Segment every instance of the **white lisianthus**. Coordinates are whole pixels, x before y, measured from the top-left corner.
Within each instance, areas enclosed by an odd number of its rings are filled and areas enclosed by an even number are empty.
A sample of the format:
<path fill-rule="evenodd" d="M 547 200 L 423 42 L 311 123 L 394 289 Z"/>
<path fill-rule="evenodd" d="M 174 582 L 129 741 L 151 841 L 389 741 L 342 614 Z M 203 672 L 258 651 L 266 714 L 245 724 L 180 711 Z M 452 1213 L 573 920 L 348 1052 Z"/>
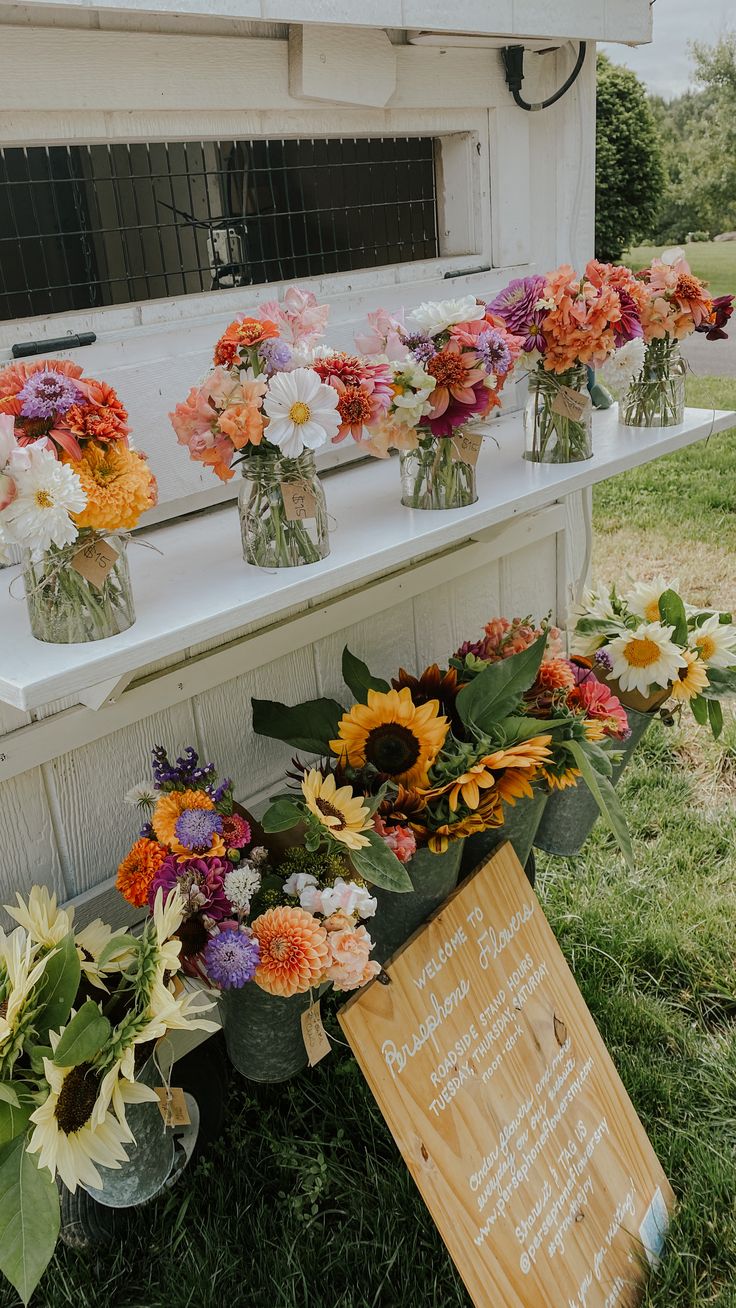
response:
<path fill-rule="evenodd" d="M 719 614 L 715 613 L 690 632 L 689 645 L 698 655 L 706 667 L 713 667 L 725 669 L 736 665 L 736 627 L 727 623 L 721 623 Z"/>
<path fill-rule="evenodd" d="M 611 677 L 619 681 L 622 691 L 637 691 L 644 696 L 650 694 L 653 687 L 667 688 L 679 675 L 679 670 L 687 665 L 681 650 L 671 639 L 674 630 L 674 626 L 665 626 L 658 621 L 644 624 L 609 642 L 608 649 L 613 662 Z"/>
<path fill-rule="evenodd" d="M 263 408 L 269 419 L 266 435 L 268 441 L 279 447 L 287 458 L 297 458 L 305 449 L 316 450 L 338 433 L 341 420 L 337 408 L 339 397 L 334 388 L 324 383 L 313 369 L 298 368 L 290 372 L 277 373 L 270 381 Z"/>
<path fill-rule="evenodd" d="M 406 426 L 415 427 L 430 410 L 429 397 L 436 385 L 436 380 L 418 363 L 412 360 L 407 360 L 396 367 L 394 371 L 394 383 L 397 389 L 392 402 L 393 417 Z"/>
<path fill-rule="evenodd" d="M 34 450 L 27 467 L 12 467 L 17 494 L 3 512 L 3 525 L 9 541 L 30 548 L 34 559 L 38 559 L 53 545 L 60 547 L 72 543 L 78 535 L 78 530 L 70 515 L 81 512 L 86 505 L 87 499 L 78 476 L 72 469 L 55 458 L 48 450 Z"/>
<path fill-rule="evenodd" d="M 597 375 L 614 393 L 620 395 L 625 393 L 633 382 L 641 373 L 644 363 L 646 347 L 642 338 L 635 338 L 614 351 L 598 370 Z"/>
<path fill-rule="evenodd" d="M 412 329 L 434 337 L 456 323 L 478 321 L 485 317 L 486 310 L 484 304 L 478 304 L 473 294 L 458 298 L 437 302 L 423 302 L 408 316 Z"/>
<path fill-rule="evenodd" d="M 293 873 L 283 884 L 283 891 L 286 895 L 300 899 L 303 892 L 307 889 L 316 888 L 318 885 L 317 879 L 312 874 L 304 873 Z"/>
<path fill-rule="evenodd" d="M 663 593 L 668 590 L 678 591 L 679 581 L 668 582 L 661 574 L 651 581 L 637 581 L 629 592 L 625 594 L 624 599 L 632 613 L 650 622 L 660 621 L 659 601 Z"/>

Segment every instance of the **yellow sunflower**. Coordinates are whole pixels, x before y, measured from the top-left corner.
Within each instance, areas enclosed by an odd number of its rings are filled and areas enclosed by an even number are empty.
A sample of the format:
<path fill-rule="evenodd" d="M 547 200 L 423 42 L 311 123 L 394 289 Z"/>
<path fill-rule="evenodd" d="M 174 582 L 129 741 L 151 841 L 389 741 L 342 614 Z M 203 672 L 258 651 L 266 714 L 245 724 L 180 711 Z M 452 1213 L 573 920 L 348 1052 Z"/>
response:
<path fill-rule="evenodd" d="M 303 775 L 302 788 L 307 806 L 332 837 L 350 849 L 357 849 L 369 845 L 370 841 L 363 833 L 373 827 L 370 813 L 360 797 L 354 795 L 351 786 L 337 787 L 333 773 L 324 778 L 319 771 L 313 769 Z"/>
<path fill-rule="evenodd" d="M 456 822 L 441 825 L 431 832 L 422 829 L 420 834 L 426 836 L 428 848 L 435 853 L 444 853 L 450 842 L 479 833 L 488 829 L 500 827 L 504 822 L 503 805 L 497 790 L 491 790 L 484 793 L 481 797 L 478 808 Z M 413 829 L 419 830 L 413 823 Z"/>
<path fill-rule="evenodd" d="M 435 699 L 420 706 L 414 705 L 409 688 L 385 692 L 369 691 L 367 704 L 357 704 L 341 718 L 338 728 L 338 738 L 330 742 L 331 750 L 348 765 L 357 768 L 370 764 L 380 773 L 407 787 L 419 787 L 427 784 L 427 775 L 448 734 L 448 719 L 439 714 L 440 703 Z"/>
<path fill-rule="evenodd" d="M 686 667 L 679 670 L 678 676 L 672 681 L 671 694 L 674 699 L 682 701 L 688 701 L 700 694 L 709 684 L 709 680 L 706 669 L 698 653 L 684 648 L 681 653 L 686 661 Z"/>
<path fill-rule="evenodd" d="M 546 768 L 542 767 L 540 771 L 540 775 L 546 782 L 551 791 L 559 790 L 560 791 L 577 786 L 581 775 L 580 770 L 574 767 L 568 767 L 559 775 Z"/>

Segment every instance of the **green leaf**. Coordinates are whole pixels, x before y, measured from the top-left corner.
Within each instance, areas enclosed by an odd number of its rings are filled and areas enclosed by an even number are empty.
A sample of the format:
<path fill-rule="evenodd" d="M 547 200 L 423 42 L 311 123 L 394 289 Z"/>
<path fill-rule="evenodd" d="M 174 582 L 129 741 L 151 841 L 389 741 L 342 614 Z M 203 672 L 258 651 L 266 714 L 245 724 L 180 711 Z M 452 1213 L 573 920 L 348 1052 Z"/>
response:
<path fill-rule="evenodd" d="M 136 946 L 136 939 L 129 933 L 122 933 L 117 935 L 112 936 L 104 947 L 99 956 L 97 961 L 99 966 L 103 966 L 118 953 L 125 949 L 134 949 Z"/>
<path fill-rule="evenodd" d="M 42 1040 L 50 1030 L 58 1030 L 66 1021 L 77 994 L 81 975 L 81 968 L 73 933 L 69 933 L 61 942 L 56 951 L 48 960 L 39 988 L 39 998 L 43 1006 L 36 1022 L 36 1036 Z"/>
<path fill-rule="evenodd" d="M 291 707 L 275 701 L 252 699 L 253 729 L 258 734 L 281 740 L 297 749 L 322 756 L 331 753 L 329 742 L 337 737 L 339 722 L 345 711 L 335 700 L 321 698 Z"/>
<path fill-rule="evenodd" d="M 31 1114 L 35 1106 L 35 1102 L 27 1087 L 22 1083 L 17 1083 L 19 1094 L 16 1093 L 17 1107 L 6 1101 L 0 1102 L 0 1145 L 7 1143 L 26 1130 Z M 11 1083 L 5 1083 L 6 1089 Z"/>
<path fill-rule="evenodd" d="M 713 735 L 717 740 L 723 729 L 723 714 L 720 704 L 715 700 L 707 700 L 709 722 Z"/>
<path fill-rule="evenodd" d="M 110 1036 L 111 1024 L 91 998 L 83 1004 L 66 1028 L 55 1050 L 53 1061 L 57 1067 L 73 1067 L 91 1060 L 102 1048 Z"/>
<path fill-rule="evenodd" d="M 707 724 L 709 720 L 709 715 L 708 710 L 709 706 L 708 702 L 702 695 L 698 695 L 690 700 L 690 708 L 697 723 L 703 726 Z"/>
<path fill-rule="evenodd" d="M 38 1076 L 44 1076 L 44 1069 L 43 1062 L 44 1058 L 51 1060 L 53 1059 L 53 1051 L 50 1045 L 39 1045 L 27 1040 L 24 1045 L 24 1050 L 30 1060 L 32 1071 Z"/>
<path fill-rule="evenodd" d="M 570 741 L 569 747 L 582 776 L 598 806 L 600 812 L 616 839 L 630 869 L 635 871 L 635 865 L 632 844 L 621 805 L 615 790 L 610 780 L 599 773 L 589 760 L 586 750 L 579 741 Z"/>
<path fill-rule="evenodd" d="M 669 589 L 663 592 L 659 600 L 659 611 L 661 620 L 663 624 L 674 627 L 672 638 L 675 643 L 683 646 L 687 645 L 688 633 L 688 623 L 684 604 L 680 596 L 673 590 Z"/>
<path fill-rule="evenodd" d="M 370 844 L 359 849 L 350 851 L 350 858 L 355 871 L 368 882 L 383 889 L 400 893 L 410 892 L 414 889 L 411 880 L 404 866 L 390 849 L 382 838 L 374 830 L 362 833 L 368 837 Z"/>
<path fill-rule="evenodd" d="M 363 799 L 364 806 L 368 809 L 368 812 L 371 817 L 375 815 L 384 799 L 388 791 L 388 783 L 383 783 L 378 791 L 372 797 L 366 796 Z"/>
<path fill-rule="evenodd" d="M 274 833 L 290 829 L 303 819 L 303 815 L 299 808 L 290 800 L 281 798 L 272 803 L 261 819 L 261 824 L 264 831 L 268 833 Z"/>
<path fill-rule="evenodd" d="M 24 1135 L 19 1135 L 0 1147 L 0 1269 L 16 1290 L 23 1302 L 27 1304 L 53 1254 L 60 1227 L 59 1197 L 56 1185 L 48 1169 L 38 1167 L 33 1156 L 26 1152 Z"/>
<path fill-rule="evenodd" d="M 11 1082 L 0 1082 L 0 1100 L 18 1109 L 20 1105 L 17 1092 Z"/>
<path fill-rule="evenodd" d="M 725 669 L 714 667 L 707 667 L 709 685 L 700 692 L 703 698 L 712 700 L 731 697 L 736 695 L 736 668 L 731 667 Z"/>
<path fill-rule="evenodd" d="M 372 677 L 367 665 L 351 653 L 346 645 L 342 657 L 342 674 L 345 682 L 357 701 L 364 703 L 367 702 L 367 691 L 372 690 L 385 693 L 390 690 L 390 684 L 382 679 Z"/>
<path fill-rule="evenodd" d="M 576 623 L 575 632 L 579 634 L 606 634 L 621 627 L 623 625 L 615 619 L 598 619 L 590 617 L 581 617 Z"/>
<path fill-rule="evenodd" d="M 517 710 L 522 694 L 534 683 L 547 643 L 546 632 L 528 648 L 507 659 L 488 665 L 480 675 L 460 690 L 456 700 L 457 711 L 465 725 L 473 725 L 482 731 L 489 732 L 494 725 Z"/>

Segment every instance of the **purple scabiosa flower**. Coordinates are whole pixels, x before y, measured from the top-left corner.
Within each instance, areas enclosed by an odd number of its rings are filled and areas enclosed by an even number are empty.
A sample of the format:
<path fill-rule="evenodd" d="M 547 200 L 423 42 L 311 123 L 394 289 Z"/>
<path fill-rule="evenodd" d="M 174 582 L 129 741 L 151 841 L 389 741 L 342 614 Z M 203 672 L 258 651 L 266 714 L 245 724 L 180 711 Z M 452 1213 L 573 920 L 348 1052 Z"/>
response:
<path fill-rule="evenodd" d="M 196 858 L 178 860 L 175 855 L 168 855 L 157 870 L 149 888 L 149 904 L 153 906 L 158 888 L 163 890 L 164 901 L 173 888 L 178 890 L 185 904 L 185 917 L 203 913 L 215 921 L 220 921 L 230 916 L 232 912 L 231 906 L 224 892 L 224 877 L 231 870 L 230 862 L 220 858 Z"/>
<path fill-rule="evenodd" d="M 32 374 L 18 393 L 22 416 L 31 419 L 52 419 L 67 412 L 69 408 L 83 398 L 80 388 L 66 375 L 50 369 L 46 369 Z"/>
<path fill-rule="evenodd" d="M 610 673 L 613 668 L 613 660 L 611 655 L 604 647 L 595 652 L 594 657 L 594 663 L 598 664 L 606 673 Z"/>
<path fill-rule="evenodd" d="M 211 979 L 220 989 L 240 989 L 253 978 L 259 961 L 260 949 L 258 940 L 249 933 L 231 929 L 227 929 L 210 938 L 204 950 L 204 964 Z"/>
<path fill-rule="evenodd" d="M 614 326 L 614 338 L 617 349 L 632 340 L 643 338 L 643 330 L 638 307 L 629 292 L 617 288 L 616 292 L 618 296 L 621 308 L 621 318 Z"/>
<path fill-rule="evenodd" d="M 271 338 L 259 343 L 258 352 L 266 375 L 270 377 L 276 372 L 288 369 L 292 362 L 293 356 L 292 346 L 280 338 Z"/>
<path fill-rule="evenodd" d="M 202 854 L 210 850 L 214 836 L 222 832 L 223 816 L 215 811 L 198 809 L 185 809 L 176 820 L 175 827 L 176 839 L 183 847 L 195 854 Z"/>
<path fill-rule="evenodd" d="M 480 334 L 476 339 L 475 350 L 486 372 L 503 375 L 509 371 L 512 363 L 511 351 L 502 332 L 495 328 L 489 328 L 489 330 Z"/>
<path fill-rule="evenodd" d="M 504 290 L 487 305 L 488 311 L 502 318 L 511 332 L 523 338 L 522 349 L 526 354 L 535 350 L 541 353 L 545 352 L 546 344 L 542 331 L 545 312 L 534 307 L 544 293 L 545 281 L 543 277 L 535 275 L 524 278 L 513 279 Z"/>
<path fill-rule="evenodd" d="M 424 333 L 416 333 L 405 336 L 404 341 L 405 347 L 417 362 L 424 365 L 437 353 L 436 345 L 430 336 Z"/>

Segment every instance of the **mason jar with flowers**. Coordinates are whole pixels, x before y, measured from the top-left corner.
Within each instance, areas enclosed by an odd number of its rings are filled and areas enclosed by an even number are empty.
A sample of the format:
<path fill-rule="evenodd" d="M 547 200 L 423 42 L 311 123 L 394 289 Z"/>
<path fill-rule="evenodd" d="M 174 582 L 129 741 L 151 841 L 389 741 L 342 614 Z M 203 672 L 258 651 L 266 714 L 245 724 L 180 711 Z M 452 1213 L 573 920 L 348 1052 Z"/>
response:
<path fill-rule="evenodd" d="M 50 360 L 28 364 L 16 362 L 0 372 L 0 543 L 22 547 L 25 589 L 32 631 L 36 639 L 56 643 L 86 642 L 118 634 L 132 625 L 135 615 L 126 550 L 129 534 L 144 512 L 156 504 L 158 486 L 144 456 L 132 447 L 127 414 L 115 391 L 104 382 L 83 376 L 81 367 L 70 361 Z"/>

